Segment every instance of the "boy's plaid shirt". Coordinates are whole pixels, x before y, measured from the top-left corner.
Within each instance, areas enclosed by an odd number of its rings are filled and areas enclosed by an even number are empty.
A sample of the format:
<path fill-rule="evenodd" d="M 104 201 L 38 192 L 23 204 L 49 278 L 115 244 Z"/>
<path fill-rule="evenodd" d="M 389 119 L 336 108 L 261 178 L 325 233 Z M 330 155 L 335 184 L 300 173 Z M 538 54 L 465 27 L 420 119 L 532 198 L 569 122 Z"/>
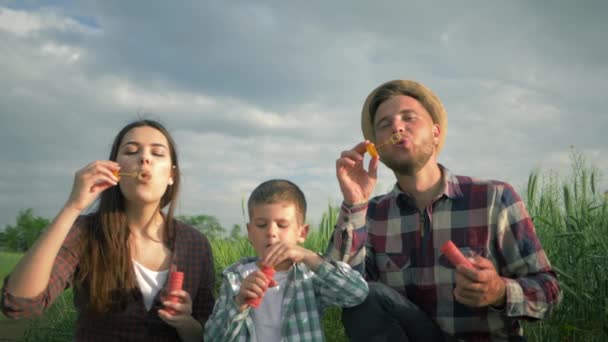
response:
<path fill-rule="evenodd" d="M 366 297 L 368 292 L 367 284 L 360 274 L 345 263 L 324 259 L 316 271 L 311 271 L 303 263 L 295 264 L 289 272 L 288 279 L 283 300 L 281 325 L 282 341 L 324 341 L 323 329 L 321 320 L 324 309 L 330 306 L 351 307 L 362 303 Z M 243 265 L 259 260 L 258 256 L 243 259 L 228 267 L 223 273 L 223 282 L 212 314 L 205 326 L 205 341 L 252 341 L 255 334 L 253 321 L 249 313 L 252 308 L 248 308 L 240 312 L 234 298 L 238 293 L 242 282 L 249 273 L 244 271 Z"/>
<path fill-rule="evenodd" d="M 412 197 L 401 191 L 397 184 L 388 194 L 373 198 L 370 202 L 349 207 L 343 204 L 328 252 L 333 258 L 347 262 L 355 269 L 363 273 L 369 281 L 380 281 L 392 287 L 417 305 L 438 323 L 442 330 L 460 339 L 479 341 L 495 341 L 506 340 L 508 336 L 523 335 L 520 319 L 534 320 L 543 318 L 559 304 L 562 294 L 558 281 L 535 233 L 535 229 L 522 200 L 509 184 L 495 181 L 483 181 L 452 174 L 441 165 L 445 185 L 443 191 L 422 213 L 418 210 Z M 452 240 L 465 255 L 478 254 L 491 261 L 506 284 L 507 305 L 503 310 L 469 307 L 454 300 L 455 274 L 453 266 L 438 250 L 448 240 Z"/>

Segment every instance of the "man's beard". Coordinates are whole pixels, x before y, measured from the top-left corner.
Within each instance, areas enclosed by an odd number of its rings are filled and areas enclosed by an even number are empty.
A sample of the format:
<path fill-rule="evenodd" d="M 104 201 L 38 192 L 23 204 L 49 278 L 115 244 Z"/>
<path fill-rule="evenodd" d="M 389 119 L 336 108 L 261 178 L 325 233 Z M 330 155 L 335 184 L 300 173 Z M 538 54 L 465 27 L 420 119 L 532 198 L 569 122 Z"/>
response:
<path fill-rule="evenodd" d="M 403 159 L 398 160 L 397 158 L 393 159 L 389 157 L 382 156 L 381 161 L 396 174 L 406 176 L 413 176 L 427 164 L 434 152 L 435 148 L 432 139 L 426 139 L 418 146 L 419 148 L 416 153 Z"/>

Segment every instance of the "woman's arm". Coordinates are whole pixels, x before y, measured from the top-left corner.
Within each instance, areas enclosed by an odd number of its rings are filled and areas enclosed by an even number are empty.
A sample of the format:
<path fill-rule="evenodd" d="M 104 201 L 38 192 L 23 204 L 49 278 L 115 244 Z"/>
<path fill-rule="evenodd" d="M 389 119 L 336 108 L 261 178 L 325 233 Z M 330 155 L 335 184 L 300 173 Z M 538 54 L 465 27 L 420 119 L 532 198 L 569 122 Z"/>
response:
<path fill-rule="evenodd" d="M 59 213 L 48 228 L 21 259 L 8 278 L 5 289 L 14 296 L 22 298 L 34 298 L 47 288 L 55 259 L 70 229 L 81 212 L 76 209 L 66 206 Z"/>
<path fill-rule="evenodd" d="M 76 172 L 72 191 L 67 202 L 48 228 L 27 252 L 14 269 L 6 285 L 6 291 L 17 297 L 26 298 L 32 298 L 40 294 L 48 285 L 55 259 L 67 235 L 80 213 L 89 206 L 102 191 L 117 184 L 117 178 L 112 174 L 112 170 L 118 170 L 118 164 L 111 161 L 95 161 Z"/>

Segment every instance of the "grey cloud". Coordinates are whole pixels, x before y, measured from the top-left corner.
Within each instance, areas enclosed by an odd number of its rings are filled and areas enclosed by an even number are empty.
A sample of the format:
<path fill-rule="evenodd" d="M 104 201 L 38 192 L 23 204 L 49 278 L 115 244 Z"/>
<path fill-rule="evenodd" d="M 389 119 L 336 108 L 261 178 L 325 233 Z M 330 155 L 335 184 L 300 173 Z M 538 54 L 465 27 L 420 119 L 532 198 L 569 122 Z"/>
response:
<path fill-rule="evenodd" d="M 88 1 L 40 9 L 34 5 L 27 8 L 32 15 L 54 15 L 60 24 L 23 36 L 0 30 L 0 88 L 0 162 L 22 172 L 3 170 L 0 179 L 0 226 L 13 221 L 18 209 L 31 205 L 41 214 L 51 216 L 67 196 L 74 171 L 93 159 L 106 158 L 112 138 L 119 128 L 142 112 L 167 124 L 179 143 L 185 183 L 180 202 L 180 213 L 205 213 L 218 216 L 225 225 L 242 222 L 240 203 L 259 181 L 272 177 L 287 177 L 301 184 L 312 204 L 309 218 L 315 221 L 330 199 L 336 203 L 340 198 L 333 167 L 340 151 L 351 147 L 361 139 L 359 116 L 362 102 L 369 91 L 380 83 L 393 78 L 417 78 L 432 87 L 444 101 L 450 117 L 449 138 L 439 160 L 458 173 L 507 180 L 521 186 L 532 168 L 548 166 L 563 171 L 568 169 L 567 159 L 561 158 L 571 144 L 589 153 L 605 170 L 607 147 L 602 138 L 608 125 L 603 91 L 608 88 L 607 48 L 601 44 L 606 27 L 604 16 L 606 5 L 598 1 L 581 5 L 565 1 L 525 3 L 433 2 L 428 3 L 382 2 L 322 2 L 253 4 L 247 1 L 170 3 Z M 376 192 L 386 191 L 393 183 L 391 173 L 384 168 Z M 90 18 L 91 24 L 68 17 Z"/>

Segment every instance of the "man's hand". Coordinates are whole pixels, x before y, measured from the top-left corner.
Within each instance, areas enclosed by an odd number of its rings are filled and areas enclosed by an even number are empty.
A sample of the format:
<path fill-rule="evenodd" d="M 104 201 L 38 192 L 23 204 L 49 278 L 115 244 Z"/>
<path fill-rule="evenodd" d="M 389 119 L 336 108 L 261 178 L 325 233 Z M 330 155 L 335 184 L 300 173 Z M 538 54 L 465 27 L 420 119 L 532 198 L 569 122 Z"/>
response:
<path fill-rule="evenodd" d="M 505 283 L 496 270 L 491 261 L 477 255 L 472 261 L 474 268 L 462 266 L 458 266 L 455 279 L 456 281 L 456 287 L 454 290 L 454 295 L 457 301 L 463 304 L 473 307 L 482 307 L 491 305 L 497 307 L 501 307 L 505 305 L 506 297 Z"/>
<path fill-rule="evenodd" d="M 363 162 L 366 149 L 366 145 L 371 142 L 365 141 L 356 145 L 353 149 L 342 152 L 340 158 L 336 160 L 336 175 L 346 204 L 355 204 L 368 201 L 377 181 L 377 172 L 379 159 L 372 157 L 369 163 L 368 170 L 364 170 Z"/>

